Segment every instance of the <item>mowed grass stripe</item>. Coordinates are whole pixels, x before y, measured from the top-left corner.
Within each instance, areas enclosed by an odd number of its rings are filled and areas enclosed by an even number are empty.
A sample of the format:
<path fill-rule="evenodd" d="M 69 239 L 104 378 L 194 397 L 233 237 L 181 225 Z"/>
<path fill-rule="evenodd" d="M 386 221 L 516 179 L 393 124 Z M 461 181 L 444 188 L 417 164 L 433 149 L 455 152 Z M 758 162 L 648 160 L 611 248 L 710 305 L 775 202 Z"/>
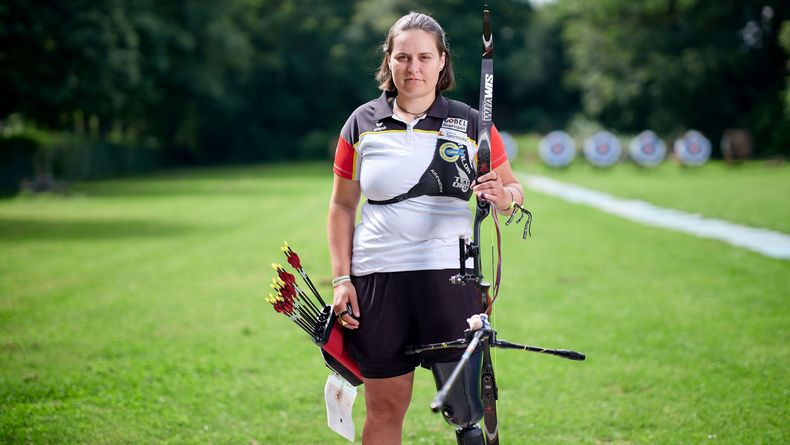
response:
<path fill-rule="evenodd" d="M 557 170 L 542 165 L 534 153 L 527 152 L 514 163 L 516 169 L 605 192 L 626 199 L 640 199 L 655 205 L 756 227 L 762 227 L 790 234 L 790 165 L 780 161 L 752 161 L 731 165 L 718 161 L 711 161 L 703 166 L 695 168 L 684 167 L 669 159 L 657 168 L 641 168 L 632 163 L 624 162 L 608 169 L 595 168 L 579 158 L 567 169 Z"/>
<path fill-rule="evenodd" d="M 332 172 L 326 164 L 184 171 L 176 174 L 78 185 L 79 196 L 68 198 L 20 198 L 0 203 L 0 243 L 6 253 L 0 260 L 0 395 L 0 440 L 12 443 L 276 443 L 323 444 L 346 442 L 326 428 L 322 394 L 326 371 L 314 346 L 285 318 L 271 310 L 263 299 L 271 277 L 269 262 L 284 260 L 278 246 L 286 239 L 295 247 L 327 299 L 330 295 L 328 255 L 325 238 L 325 217 Z M 535 194 L 528 201 L 536 216 L 532 239 L 521 241 L 519 229 L 505 228 L 505 277 L 494 320 L 501 337 L 511 341 L 581 350 L 590 356 L 584 364 L 516 351 L 497 351 L 502 436 L 506 443 L 699 443 L 714 435 L 719 443 L 787 442 L 787 395 L 787 314 L 788 265 L 718 243 L 636 225 L 592 210 Z M 412 408 L 407 416 L 406 443 L 451 443 L 453 430 L 427 408 L 435 390 L 428 371 L 419 372 Z M 358 432 L 364 410 L 361 393 L 355 408 Z"/>
<path fill-rule="evenodd" d="M 680 232 L 699 237 L 714 239 L 759 253 L 772 258 L 790 260 L 790 235 L 763 228 L 754 228 L 719 219 L 704 218 L 699 215 L 656 206 L 642 200 L 624 199 L 602 192 L 541 176 L 520 174 L 519 176 L 530 190 L 560 198 L 569 202 L 586 205 L 616 216 L 638 223 Z"/>

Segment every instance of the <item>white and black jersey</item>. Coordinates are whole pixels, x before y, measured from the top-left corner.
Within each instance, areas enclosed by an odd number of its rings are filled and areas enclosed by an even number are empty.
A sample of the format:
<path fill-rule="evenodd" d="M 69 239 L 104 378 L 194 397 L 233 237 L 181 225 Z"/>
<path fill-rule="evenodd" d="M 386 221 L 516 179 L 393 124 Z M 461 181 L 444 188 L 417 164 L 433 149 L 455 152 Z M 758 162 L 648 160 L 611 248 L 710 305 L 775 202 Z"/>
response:
<path fill-rule="evenodd" d="M 458 239 L 460 235 L 470 236 L 472 215 L 468 207 L 469 185 L 474 176 L 477 147 L 478 112 L 459 102 L 451 101 L 440 95 L 422 117 L 408 123 L 393 115 L 392 96 L 384 92 L 380 97 L 357 108 L 345 123 L 339 138 L 335 155 L 334 172 L 341 177 L 359 182 L 362 194 L 370 201 L 363 204 L 361 221 L 357 225 L 354 233 L 351 274 L 357 277 L 377 272 L 450 269 L 458 267 Z M 494 126 L 491 133 L 491 164 L 493 170 L 507 160 L 502 139 Z M 430 187 L 415 187 L 422 182 Z"/>

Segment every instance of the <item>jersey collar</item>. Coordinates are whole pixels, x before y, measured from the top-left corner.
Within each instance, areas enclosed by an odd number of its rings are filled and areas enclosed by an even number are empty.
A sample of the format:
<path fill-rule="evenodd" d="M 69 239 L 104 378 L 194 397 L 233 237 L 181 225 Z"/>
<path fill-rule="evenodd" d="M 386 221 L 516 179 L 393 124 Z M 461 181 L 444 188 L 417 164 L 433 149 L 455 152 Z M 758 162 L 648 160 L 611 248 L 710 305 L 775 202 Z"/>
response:
<path fill-rule="evenodd" d="M 374 103 L 374 120 L 379 121 L 389 117 L 393 117 L 393 108 L 390 99 L 396 95 L 395 92 L 384 91 L 381 95 Z M 443 119 L 449 116 L 449 100 L 440 94 L 438 94 L 436 99 L 426 113 L 427 116 Z"/>

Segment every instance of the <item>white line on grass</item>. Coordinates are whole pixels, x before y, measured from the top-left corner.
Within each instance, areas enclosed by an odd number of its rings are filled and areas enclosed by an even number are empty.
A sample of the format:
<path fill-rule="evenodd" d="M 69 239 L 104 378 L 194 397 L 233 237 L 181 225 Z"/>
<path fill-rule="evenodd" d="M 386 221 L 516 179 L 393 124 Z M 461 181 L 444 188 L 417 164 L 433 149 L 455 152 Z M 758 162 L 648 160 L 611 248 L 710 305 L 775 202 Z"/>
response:
<path fill-rule="evenodd" d="M 609 194 L 562 182 L 546 177 L 520 174 L 521 178 L 530 189 L 561 198 L 569 202 L 587 205 L 636 222 L 686 233 L 701 237 L 720 240 L 732 245 L 748 249 L 773 258 L 790 259 L 790 236 L 771 230 L 745 226 L 718 219 L 709 218 L 676 210 L 655 206 L 644 201 L 618 198 Z"/>

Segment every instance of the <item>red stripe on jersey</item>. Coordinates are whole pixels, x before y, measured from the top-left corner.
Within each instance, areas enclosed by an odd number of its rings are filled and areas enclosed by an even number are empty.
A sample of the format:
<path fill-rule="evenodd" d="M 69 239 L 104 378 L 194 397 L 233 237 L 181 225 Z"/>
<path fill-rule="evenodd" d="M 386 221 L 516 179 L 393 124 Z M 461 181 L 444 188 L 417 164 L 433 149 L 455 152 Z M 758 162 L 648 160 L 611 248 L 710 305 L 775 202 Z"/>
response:
<path fill-rule="evenodd" d="M 356 152 L 353 146 L 341 136 L 339 137 L 336 149 L 333 170 L 335 174 L 346 179 L 353 180 L 355 159 Z"/>
<path fill-rule="evenodd" d="M 500 134 L 494 125 L 492 125 L 491 130 L 491 152 L 490 156 L 491 160 L 491 166 L 492 170 L 497 168 L 508 160 L 503 141 Z"/>

